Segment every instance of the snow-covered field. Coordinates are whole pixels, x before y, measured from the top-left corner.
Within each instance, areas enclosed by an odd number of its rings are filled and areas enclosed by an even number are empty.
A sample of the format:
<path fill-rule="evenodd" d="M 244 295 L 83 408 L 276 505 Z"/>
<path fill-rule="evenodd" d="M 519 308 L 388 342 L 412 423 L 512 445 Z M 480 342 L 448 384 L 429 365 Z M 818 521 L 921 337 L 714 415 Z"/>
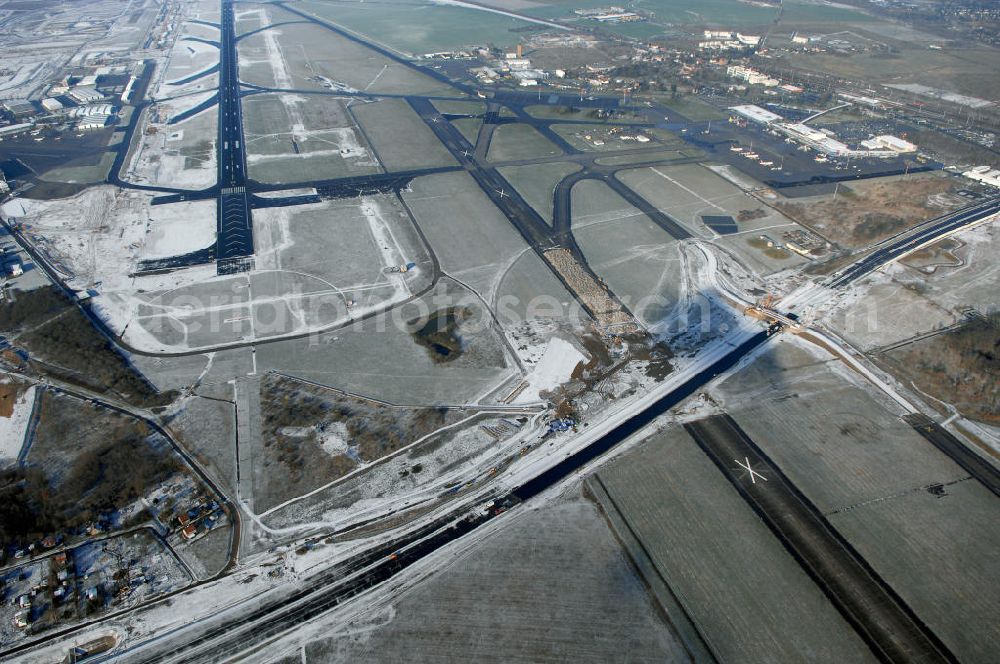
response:
<path fill-rule="evenodd" d="M 142 253 L 142 259 L 161 258 L 175 256 L 206 248 L 215 242 L 217 226 L 215 218 L 216 214 L 216 204 L 214 200 L 190 201 L 150 207 L 150 222 Z"/>
<path fill-rule="evenodd" d="M 35 387 L 31 386 L 20 395 L 15 403 L 12 415 L 8 418 L 0 417 L 0 468 L 4 468 L 14 462 L 21 450 L 35 399 Z M 10 379 L 2 379 L 0 383 L 7 383 Z"/>
<path fill-rule="evenodd" d="M 213 186 L 217 178 L 217 152 L 216 148 L 217 132 L 217 110 L 213 107 L 176 124 L 166 124 L 169 119 L 157 109 L 156 122 L 151 121 L 148 110 L 143 132 L 139 137 L 128 164 L 121 176 L 125 180 L 139 184 L 196 189 Z M 173 114 L 171 107 L 167 106 L 166 113 Z"/>
<path fill-rule="evenodd" d="M 559 337 L 554 337 L 549 341 L 544 353 L 541 358 L 525 379 L 530 384 L 515 398 L 514 403 L 531 403 L 539 401 L 541 392 L 551 390 L 568 381 L 573 371 L 580 362 L 586 362 L 587 358 L 571 343 Z"/>

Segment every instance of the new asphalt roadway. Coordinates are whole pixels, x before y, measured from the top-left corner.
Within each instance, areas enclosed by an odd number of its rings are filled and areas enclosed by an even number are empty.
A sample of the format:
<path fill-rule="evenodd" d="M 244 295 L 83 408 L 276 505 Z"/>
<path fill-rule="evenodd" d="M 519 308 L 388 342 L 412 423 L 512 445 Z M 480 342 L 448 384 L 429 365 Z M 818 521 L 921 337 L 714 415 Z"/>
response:
<path fill-rule="evenodd" d="M 851 265 L 833 278 L 829 286 L 836 288 L 844 287 L 916 249 L 950 233 L 1000 212 L 1000 197 L 995 197 L 954 211 L 923 223 L 882 243 L 871 253 L 861 260 Z"/>

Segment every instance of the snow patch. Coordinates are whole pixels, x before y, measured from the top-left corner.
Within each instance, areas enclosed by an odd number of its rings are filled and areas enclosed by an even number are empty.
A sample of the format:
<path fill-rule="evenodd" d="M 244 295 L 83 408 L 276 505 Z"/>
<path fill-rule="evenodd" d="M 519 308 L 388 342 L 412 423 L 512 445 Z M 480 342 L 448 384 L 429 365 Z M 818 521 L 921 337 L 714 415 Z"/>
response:
<path fill-rule="evenodd" d="M 529 384 L 527 388 L 519 394 L 513 403 L 525 403 L 536 402 L 540 400 L 540 392 L 550 390 L 568 381 L 577 365 L 581 362 L 586 362 L 587 358 L 573 345 L 560 337 L 555 337 L 549 340 L 545 352 L 540 360 L 526 378 Z"/>
<path fill-rule="evenodd" d="M 335 422 L 322 429 L 318 429 L 314 426 L 310 427 L 293 427 L 289 426 L 279 429 L 280 434 L 294 438 L 306 438 L 315 433 L 317 437 L 317 441 L 322 450 L 330 456 L 338 456 L 348 451 L 350 447 L 346 425 L 341 422 Z"/>
<path fill-rule="evenodd" d="M 348 451 L 350 445 L 348 439 L 348 433 L 345 423 L 337 422 L 328 426 L 326 429 L 319 432 L 319 443 L 324 452 L 332 456 L 337 456 Z"/>
<path fill-rule="evenodd" d="M 6 467 L 15 461 L 21 451 L 33 406 L 35 397 L 35 387 L 31 386 L 20 395 L 15 403 L 12 415 L 8 418 L 0 417 L 0 468 Z"/>
<path fill-rule="evenodd" d="M 216 241 L 216 204 L 214 200 L 203 201 L 191 201 L 150 207 L 151 216 L 143 254 L 143 259 L 162 258 L 181 255 L 206 248 Z"/>

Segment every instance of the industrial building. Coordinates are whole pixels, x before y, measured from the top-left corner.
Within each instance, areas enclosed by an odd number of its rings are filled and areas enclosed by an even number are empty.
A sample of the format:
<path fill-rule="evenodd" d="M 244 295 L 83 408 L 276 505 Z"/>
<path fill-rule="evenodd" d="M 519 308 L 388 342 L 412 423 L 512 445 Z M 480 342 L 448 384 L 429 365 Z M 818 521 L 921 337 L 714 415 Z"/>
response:
<path fill-rule="evenodd" d="M 75 118 L 83 118 L 89 116 L 109 116 L 114 114 L 115 110 L 112 104 L 105 103 L 103 104 L 95 104 L 73 108 L 69 113 L 69 116 Z"/>
<path fill-rule="evenodd" d="M 70 110 L 68 116 L 78 120 L 77 128 L 81 130 L 88 130 L 97 129 L 105 127 L 114 116 L 116 112 L 115 107 L 111 104 L 105 103 L 78 107 Z"/>
<path fill-rule="evenodd" d="M 87 130 L 100 129 L 106 126 L 111 118 L 111 115 L 89 115 L 82 119 L 77 124 L 77 128 L 81 130 Z"/>
<path fill-rule="evenodd" d="M 136 76 L 130 76 L 126 85 L 120 97 L 120 101 L 124 104 L 129 103 L 131 94 L 134 86 L 136 82 Z"/>
<path fill-rule="evenodd" d="M 860 145 L 865 148 L 871 150 L 881 150 L 886 149 L 900 154 L 916 152 L 917 145 L 897 137 L 890 135 L 880 135 L 861 142 Z"/>
<path fill-rule="evenodd" d="M 68 94 L 70 98 L 78 103 L 83 104 L 89 103 L 103 99 L 105 95 L 97 91 L 96 88 L 90 87 L 78 87 L 71 90 Z"/>
<path fill-rule="evenodd" d="M 33 123 L 19 123 L 0 127 L 0 137 L 12 136 L 32 129 L 34 127 Z"/>
<path fill-rule="evenodd" d="M 16 99 L 3 102 L 3 106 L 12 114 L 17 118 L 26 117 L 37 114 L 37 110 L 33 104 L 28 100 L 24 99 Z"/>

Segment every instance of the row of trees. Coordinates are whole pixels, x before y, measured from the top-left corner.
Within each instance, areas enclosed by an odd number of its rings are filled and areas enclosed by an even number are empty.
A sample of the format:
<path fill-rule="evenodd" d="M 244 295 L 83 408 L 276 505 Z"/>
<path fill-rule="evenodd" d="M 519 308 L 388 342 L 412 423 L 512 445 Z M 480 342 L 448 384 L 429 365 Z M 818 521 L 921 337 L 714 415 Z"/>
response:
<path fill-rule="evenodd" d="M 140 426 L 124 438 L 110 438 L 104 443 L 82 453 L 63 478 L 49 476 L 40 466 L 15 467 L 0 472 L 0 540 L 4 545 L 23 544 L 41 539 L 48 535 L 72 532 L 126 506 L 182 469 L 178 460 L 165 449 L 158 449 L 147 442 L 147 433 Z"/>
<path fill-rule="evenodd" d="M 176 398 L 176 392 L 160 393 L 143 378 L 65 295 L 53 288 L 43 288 L 21 293 L 0 305 L 0 330 L 8 334 L 23 331 L 17 342 L 47 363 L 66 370 L 57 372 L 61 378 L 84 385 L 99 392 L 110 392 L 138 406 L 151 407 L 166 405 Z"/>

